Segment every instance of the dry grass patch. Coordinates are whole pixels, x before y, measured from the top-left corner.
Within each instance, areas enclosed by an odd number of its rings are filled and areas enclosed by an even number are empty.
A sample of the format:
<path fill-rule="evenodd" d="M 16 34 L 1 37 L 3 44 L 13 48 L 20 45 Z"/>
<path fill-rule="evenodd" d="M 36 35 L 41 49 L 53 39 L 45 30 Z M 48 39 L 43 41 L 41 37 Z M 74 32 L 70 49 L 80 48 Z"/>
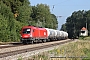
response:
<path fill-rule="evenodd" d="M 81 60 L 85 58 L 79 58 L 80 57 L 88 57 L 90 60 L 90 41 L 86 41 L 78 40 L 78 41 L 67 44 L 63 45 L 61 45 L 57 48 L 53 48 L 55 49 L 53 50 L 41 53 L 32 57 L 29 59 L 27 60 Z M 50 57 L 64 57 L 66 58 L 62 58 L 56 59 L 58 58 L 53 59 Z M 75 57 L 73 58 L 67 58 L 69 57 Z M 77 58 L 77 57 L 78 57 L 78 58 Z"/>

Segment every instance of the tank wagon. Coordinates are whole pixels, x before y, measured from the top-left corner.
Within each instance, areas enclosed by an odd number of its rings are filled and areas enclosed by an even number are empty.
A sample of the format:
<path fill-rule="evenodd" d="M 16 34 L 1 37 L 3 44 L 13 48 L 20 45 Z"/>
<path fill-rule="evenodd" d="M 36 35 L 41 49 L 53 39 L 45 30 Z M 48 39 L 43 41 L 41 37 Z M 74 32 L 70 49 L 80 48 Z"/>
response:
<path fill-rule="evenodd" d="M 56 30 L 47 28 L 43 28 L 32 26 L 25 26 L 23 27 L 22 28 L 20 32 L 21 36 L 21 37 L 20 41 L 24 44 L 26 44 L 36 42 L 43 42 L 55 40 L 66 39 L 68 38 L 68 33 L 63 31 Z"/>

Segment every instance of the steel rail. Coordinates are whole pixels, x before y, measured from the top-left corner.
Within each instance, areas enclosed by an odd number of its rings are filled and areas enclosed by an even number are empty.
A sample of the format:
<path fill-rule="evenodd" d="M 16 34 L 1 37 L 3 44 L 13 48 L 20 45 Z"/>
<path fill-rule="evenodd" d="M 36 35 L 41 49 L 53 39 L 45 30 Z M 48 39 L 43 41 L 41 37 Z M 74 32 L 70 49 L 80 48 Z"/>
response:
<path fill-rule="evenodd" d="M 51 47 L 55 46 L 66 43 L 74 41 L 75 40 L 68 40 L 66 41 L 57 43 L 46 45 L 36 47 L 30 48 L 19 50 L 9 52 L 1 53 L 0 54 L 0 58 L 3 58 L 9 56 L 15 55 L 28 52 L 38 50 Z"/>

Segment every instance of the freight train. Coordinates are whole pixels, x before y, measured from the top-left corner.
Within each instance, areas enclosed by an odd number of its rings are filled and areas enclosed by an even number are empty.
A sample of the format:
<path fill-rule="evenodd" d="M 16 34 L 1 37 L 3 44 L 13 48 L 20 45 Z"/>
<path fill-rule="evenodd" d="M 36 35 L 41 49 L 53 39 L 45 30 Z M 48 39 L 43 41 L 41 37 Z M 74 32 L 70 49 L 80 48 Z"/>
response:
<path fill-rule="evenodd" d="M 24 44 L 28 44 L 29 43 L 33 44 L 35 42 L 44 42 L 56 40 L 67 39 L 68 37 L 68 33 L 64 31 L 55 30 L 55 29 L 44 28 L 32 26 L 26 26 L 22 27 L 22 28 L 20 32 L 21 37 L 20 41 Z"/>

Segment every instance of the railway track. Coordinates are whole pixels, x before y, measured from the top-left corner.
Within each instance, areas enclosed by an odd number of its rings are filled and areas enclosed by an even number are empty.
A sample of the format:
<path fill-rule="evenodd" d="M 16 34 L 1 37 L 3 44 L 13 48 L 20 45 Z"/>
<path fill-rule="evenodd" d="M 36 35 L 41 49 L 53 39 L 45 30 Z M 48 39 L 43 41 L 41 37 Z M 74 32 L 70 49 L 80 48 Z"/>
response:
<path fill-rule="evenodd" d="M 8 48 L 13 47 L 23 46 L 23 44 L 18 42 L 17 43 L 13 43 L 3 44 L 0 45 L 0 49 L 4 48 Z"/>
<path fill-rule="evenodd" d="M 1 53 L 0 54 L 0 58 L 3 58 L 9 56 L 15 55 L 28 52 L 41 49 L 47 48 L 55 46 L 66 43 L 73 41 L 74 40 L 67 40 L 65 41 L 60 42 L 52 44 L 51 44 L 40 46 L 30 48 L 18 50 L 9 52 Z"/>

